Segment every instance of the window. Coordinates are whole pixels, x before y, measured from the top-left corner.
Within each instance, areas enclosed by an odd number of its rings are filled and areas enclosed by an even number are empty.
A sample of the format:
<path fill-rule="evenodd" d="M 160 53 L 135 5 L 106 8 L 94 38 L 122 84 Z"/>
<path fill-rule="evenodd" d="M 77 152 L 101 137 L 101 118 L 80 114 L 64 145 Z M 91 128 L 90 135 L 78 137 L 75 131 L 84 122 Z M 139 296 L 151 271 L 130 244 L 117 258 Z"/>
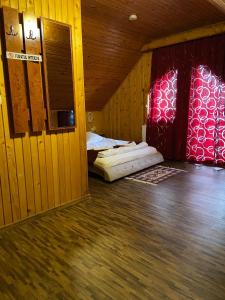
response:
<path fill-rule="evenodd" d="M 200 65 L 196 68 L 193 68 L 191 77 L 190 98 L 188 121 L 187 153 L 187 159 L 201 162 L 208 161 L 212 161 L 216 163 L 221 163 L 225 162 L 225 84 L 222 79 L 215 75 L 207 66 Z"/>
<path fill-rule="evenodd" d="M 177 78 L 178 70 L 170 70 L 164 75 L 159 79 L 156 80 L 151 91 L 151 112 L 152 122 L 161 125 L 169 124 L 173 123 L 176 115 L 176 105 L 177 83 Z"/>

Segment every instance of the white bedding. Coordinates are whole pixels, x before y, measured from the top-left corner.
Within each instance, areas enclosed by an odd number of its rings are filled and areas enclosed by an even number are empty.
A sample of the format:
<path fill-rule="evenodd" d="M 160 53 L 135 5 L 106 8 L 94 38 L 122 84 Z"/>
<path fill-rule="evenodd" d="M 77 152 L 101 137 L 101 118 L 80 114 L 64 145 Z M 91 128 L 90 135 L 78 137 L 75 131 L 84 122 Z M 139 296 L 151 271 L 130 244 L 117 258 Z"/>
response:
<path fill-rule="evenodd" d="M 109 156 L 121 154 L 126 153 L 137 150 L 143 148 L 147 147 L 149 145 L 145 142 L 142 142 L 137 145 L 135 144 L 137 143 L 133 142 L 132 143 L 125 145 L 125 146 L 113 149 L 111 149 L 99 152 L 98 155 L 99 158 L 109 157 Z M 155 149 L 155 152 L 158 151 L 154 148 L 152 147 L 150 148 Z"/>
<path fill-rule="evenodd" d="M 147 155 L 151 155 L 157 153 L 157 151 L 154 147 L 150 147 L 146 144 L 147 145 L 142 145 L 142 147 L 138 148 L 139 145 L 132 147 L 124 147 L 124 148 L 128 149 L 129 148 L 136 148 L 132 151 L 114 155 L 103 157 L 97 157 L 94 163 L 94 165 L 102 169 L 106 168 L 125 163 L 131 161 L 133 161 Z M 114 149 L 117 150 L 119 149 Z"/>
<path fill-rule="evenodd" d="M 91 132 L 87 132 L 87 150 L 94 150 L 109 149 L 113 148 L 115 146 L 120 146 L 125 145 L 129 143 L 128 141 L 119 140 L 109 139 L 111 138 L 106 138 Z"/>
<path fill-rule="evenodd" d="M 163 158 L 161 154 L 154 147 L 150 147 L 147 143 L 143 142 L 137 145 L 135 142 L 130 143 L 127 141 L 115 140 L 103 137 L 93 133 L 89 132 L 87 134 L 87 150 L 105 150 L 99 152 L 94 164 L 89 166 L 89 171 L 96 173 L 104 177 L 106 181 L 113 181 L 120 178 L 141 170 L 143 169 L 162 162 Z M 115 146 L 120 146 L 122 147 L 112 149 Z"/>

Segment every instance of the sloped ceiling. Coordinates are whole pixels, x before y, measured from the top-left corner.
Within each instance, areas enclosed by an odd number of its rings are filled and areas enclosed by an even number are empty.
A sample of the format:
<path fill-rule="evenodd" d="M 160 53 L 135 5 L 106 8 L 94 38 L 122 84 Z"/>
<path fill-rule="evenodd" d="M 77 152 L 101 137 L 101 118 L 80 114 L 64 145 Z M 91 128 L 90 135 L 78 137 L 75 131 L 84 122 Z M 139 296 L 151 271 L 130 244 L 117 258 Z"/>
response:
<path fill-rule="evenodd" d="M 85 87 L 86 105 L 86 110 L 101 110 L 134 65 L 140 56 L 140 50 L 144 44 L 154 39 L 198 27 L 222 21 L 225 19 L 225 14 L 218 6 L 213 5 L 212 1 L 202 0 L 82 0 L 82 14 L 84 57 Z M 128 21 L 128 15 L 136 13 L 139 19 L 134 22 Z"/>

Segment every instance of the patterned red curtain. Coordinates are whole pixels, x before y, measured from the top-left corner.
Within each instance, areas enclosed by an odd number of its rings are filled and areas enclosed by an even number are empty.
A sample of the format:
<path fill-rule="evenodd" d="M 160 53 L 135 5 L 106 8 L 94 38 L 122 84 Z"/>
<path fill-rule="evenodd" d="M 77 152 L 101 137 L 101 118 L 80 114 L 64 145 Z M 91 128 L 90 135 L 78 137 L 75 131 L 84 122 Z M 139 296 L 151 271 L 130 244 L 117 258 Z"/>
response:
<path fill-rule="evenodd" d="M 171 138 L 171 133 L 176 114 L 176 108 L 177 86 L 177 70 L 171 70 L 166 73 L 160 78 L 156 80 L 151 90 L 151 108 L 150 112 L 151 116 L 150 118 L 151 124 L 151 129 L 154 134 L 151 139 L 157 138 L 158 140 L 154 141 L 157 143 L 157 148 L 163 153 L 165 153 L 167 149 L 165 146 L 170 142 Z"/>
<path fill-rule="evenodd" d="M 224 83 L 225 85 L 225 35 L 221 35 L 163 48 L 153 51 L 152 68 L 152 77 L 149 100 L 150 100 L 147 128 L 147 140 L 149 144 L 158 148 L 167 159 L 188 160 L 202 162 L 225 163 L 225 143 L 225 118 L 224 114 L 225 106 Z"/>
<path fill-rule="evenodd" d="M 187 159 L 199 162 L 214 162 L 218 164 L 225 162 L 225 82 L 219 77 L 212 73 L 209 67 L 200 65 L 198 67 L 193 69 L 192 74 L 191 81 L 190 98 L 188 124 L 187 149 Z"/>

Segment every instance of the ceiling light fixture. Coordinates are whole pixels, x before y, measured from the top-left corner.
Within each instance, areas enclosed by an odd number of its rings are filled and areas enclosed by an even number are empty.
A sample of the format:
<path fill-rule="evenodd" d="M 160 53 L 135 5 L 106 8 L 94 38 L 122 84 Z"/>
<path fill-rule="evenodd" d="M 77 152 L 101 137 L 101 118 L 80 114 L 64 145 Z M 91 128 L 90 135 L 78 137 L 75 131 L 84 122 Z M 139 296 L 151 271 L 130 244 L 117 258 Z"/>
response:
<path fill-rule="evenodd" d="M 138 18 L 136 14 L 131 14 L 129 17 L 129 21 L 136 21 Z"/>

